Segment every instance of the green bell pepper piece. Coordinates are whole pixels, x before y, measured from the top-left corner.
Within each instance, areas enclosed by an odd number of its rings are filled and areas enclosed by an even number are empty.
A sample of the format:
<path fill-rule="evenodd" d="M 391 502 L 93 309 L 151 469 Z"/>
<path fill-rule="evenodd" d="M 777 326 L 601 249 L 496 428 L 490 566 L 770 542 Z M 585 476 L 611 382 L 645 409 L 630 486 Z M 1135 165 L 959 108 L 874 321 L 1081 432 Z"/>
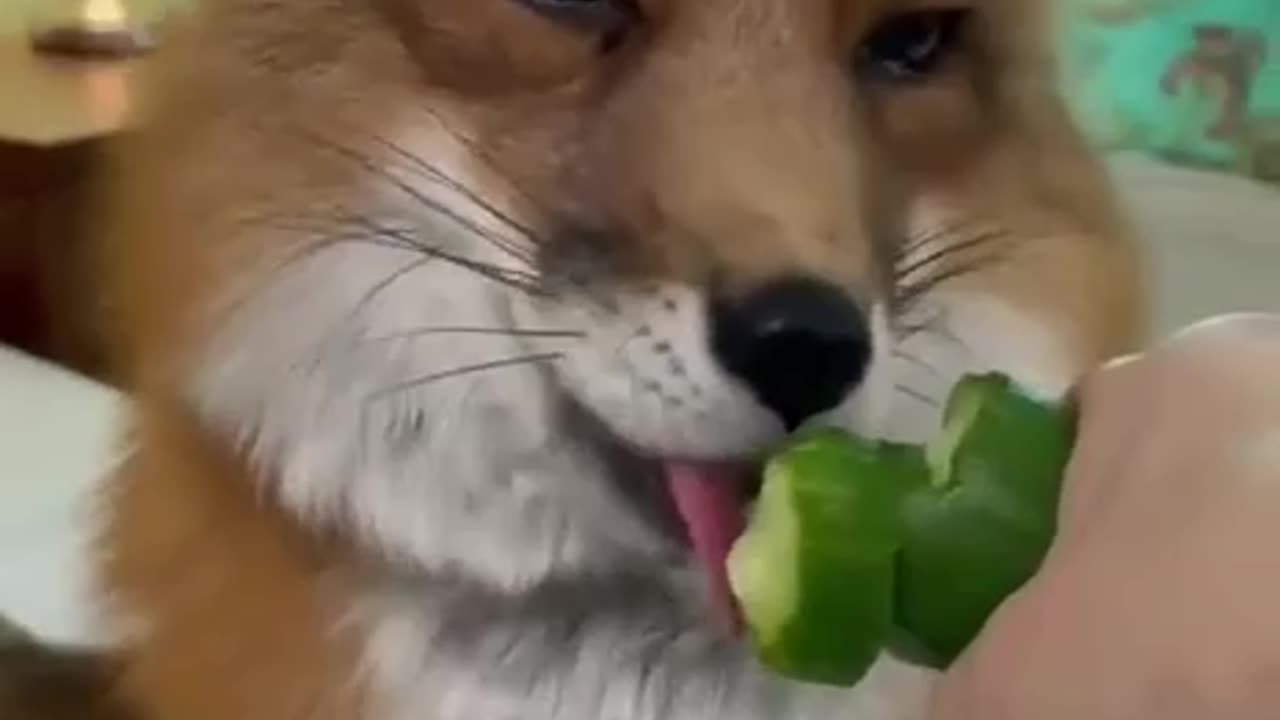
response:
<path fill-rule="evenodd" d="M 1003 375 L 991 374 L 966 378 L 954 390 L 945 412 L 943 432 L 928 448 L 932 482 L 910 493 L 902 509 L 907 529 L 896 572 L 895 613 L 897 632 L 893 649 L 902 657 L 936 668 L 945 668 L 970 644 L 999 605 L 1035 574 L 1054 537 L 1061 483 L 1074 443 L 1073 422 L 1061 408 L 1030 397 Z"/>
<path fill-rule="evenodd" d="M 822 430 L 802 437 L 767 464 L 756 514 L 729 557 L 729 574 L 762 664 L 785 676 L 816 683 L 849 686 L 861 679 L 881 652 L 893 626 L 895 562 L 903 541 L 902 504 L 909 486 L 903 479 L 912 478 L 919 486 L 927 482 L 928 467 L 919 448 L 867 442 L 836 430 Z"/>
<path fill-rule="evenodd" d="M 767 464 L 761 495 L 747 530 L 731 552 L 728 573 L 762 664 L 796 680 L 841 686 L 856 685 L 885 648 L 908 660 L 944 669 L 970 643 L 1000 603 L 1035 573 L 1054 535 L 1060 484 L 1074 441 L 1073 421 L 1059 406 L 1033 399 L 1001 374 L 963 378 L 947 403 L 942 433 L 926 448 L 864 440 L 831 428 L 803 434 Z"/>

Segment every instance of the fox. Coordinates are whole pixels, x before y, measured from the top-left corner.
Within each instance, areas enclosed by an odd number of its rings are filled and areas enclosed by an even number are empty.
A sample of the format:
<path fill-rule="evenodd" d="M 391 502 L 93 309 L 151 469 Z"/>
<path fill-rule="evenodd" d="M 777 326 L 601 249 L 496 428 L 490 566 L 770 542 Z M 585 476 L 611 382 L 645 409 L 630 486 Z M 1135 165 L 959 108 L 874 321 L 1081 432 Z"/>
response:
<path fill-rule="evenodd" d="M 115 358 L 132 404 L 126 456 L 102 488 L 96 571 L 104 620 L 121 630 L 114 691 L 140 720 L 830 720 L 923 720 L 934 673 L 885 656 L 854 689 L 805 684 L 771 674 L 755 659 L 725 572 L 725 556 L 759 489 L 761 462 L 794 431 L 819 425 L 897 441 L 923 441 L 937 429 L 947 391 L 968 372 L 1001 371 L 1044 398 L 1064 398 L 1094 366 L 1138 348 L 1146 327 L 1143 259 L 1102 159 L 1077 127 L 1055 81 L 1051 2 L 1027 0 L 216 0 L 167 35 L 152 67 L 141 124 L 114 144 L 104 203 L 104 270 L 114 313 Z"/>

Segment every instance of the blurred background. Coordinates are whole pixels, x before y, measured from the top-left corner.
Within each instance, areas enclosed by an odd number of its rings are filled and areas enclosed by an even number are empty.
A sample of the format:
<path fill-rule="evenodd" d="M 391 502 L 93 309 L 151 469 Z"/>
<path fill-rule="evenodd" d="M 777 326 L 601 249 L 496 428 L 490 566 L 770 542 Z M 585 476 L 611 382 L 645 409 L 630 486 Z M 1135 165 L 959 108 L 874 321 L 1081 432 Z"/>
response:
<path fill-rule="evenodd" d="M 94 234 L 85 170 L 106 142 L 137 120 L 139 70 L 164 59 L 151 46 L 165 43 L 165 27 L 194 9 L 193 0 L 0 0 L 0 615 L 8 615 L 47 637 L 75 642 L 98 640 L 91 614 L 81 601 L 84 577 L 81 556 L 88 487 L 109 466 L 122 403 L 102 354 L 99 300 L 92 291 L 93 262 L 84 242 Z M 1280 310 L 1280 4 L 1275 0 L 1061 0 L 1062 89 L 1097 146 L 1107 154 L 1122 193 L 1132 208 L 1151 258 L 1160 331 L 1218 313 L 1237 310 Z"/>

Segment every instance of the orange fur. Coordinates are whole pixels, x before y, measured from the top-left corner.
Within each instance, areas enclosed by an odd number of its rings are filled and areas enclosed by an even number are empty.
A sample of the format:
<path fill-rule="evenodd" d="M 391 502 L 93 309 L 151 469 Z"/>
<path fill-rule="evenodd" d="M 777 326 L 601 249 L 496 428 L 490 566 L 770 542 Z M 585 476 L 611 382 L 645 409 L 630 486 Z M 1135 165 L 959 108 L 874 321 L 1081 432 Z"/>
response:
<path fill-rule="evenodd" d="M 140 709 L 143 718 L 184 718 L 192 720 L 311 718 L 318 720 L 348 720 L 359 715 L 361 693 L 351 642 L 340 633 L 342 607 L 337 601 L 352 580 L 321 538 L 306 536 L 254 493 L 243 479 L 246 470 L 195 432 L 183 412 L 150 408 L 136 434 L 141 449 L 122 469 L 110 497 L 113 510 L 106 532 L 110 541 L 104 565 L 104 580 L 115 592 L 111 600 L 127 609 L 144 608 L 144 642 L 130 656 L 123 682 L 124 697 Z"/>

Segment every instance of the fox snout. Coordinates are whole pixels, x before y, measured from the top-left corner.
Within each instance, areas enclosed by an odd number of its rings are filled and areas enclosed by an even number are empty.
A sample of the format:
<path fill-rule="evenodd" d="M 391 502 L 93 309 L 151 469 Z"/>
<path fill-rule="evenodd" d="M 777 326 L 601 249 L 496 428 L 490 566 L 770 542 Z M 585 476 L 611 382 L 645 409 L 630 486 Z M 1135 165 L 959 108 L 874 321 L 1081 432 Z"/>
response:
<path fill-rule="evenodd" d="M 598 261 L 645 284 L 678 284 L 702 296 L 706 347 L 717 369 L 749 391 L 756 401 L 788 429 L 841 404 L 859 385 L 873 357 L 870 309 L 884 296 L 893 224 L 889 178 L 876 169 L 850 74 L 822 36 L 827 22 L 792 9 L 752 21 L 752 33 L 736 31 L 721 14 L 688 12 L 635 58 L 622 58 L 605 99 L 583 114 L 560 152 L 562 180 L 543 184 L 584 215 L 569 222 L 607 230 L 591 234 Z M 568 233 L 565 244 L 582 236 Z"/>
<path fill-rule="evenodd" d="M 807 418 L 838 406 L 860 383 L 869 366 L 872 354 L 872 337 L 866 316 L 842 288 L 811 277 L 796 276 L 780 278 L 742 296 L 714 300 L 710 320 L 712 353 L 720 364 L 747 385 L 759 401 L 777 416 L 789 430 L 800 426 Z"/>
<path fill-rule="evenodd" d="M 893 240 L 874 241 L 872 227 L 889 227 L 871 208 L 879 204 L 863 190 L 873 184 L 862 181 L 851 114 L 830 108 L 824 100 L 806 101 L 815 108 L 804 111 L 805 98 L 789 97 L 783 119 L 757 89 L 725 92 L 718 103 L 707 97 L 688 98 L 681 108 L 649 106 L 649 119 L 611 127 L 610 149 L 591 154 L 611 161 L 592 184 L 593 207 L 614 209 L 613 216 L 595 221 L 618 229 L 597 237 L 604 265 L 625 269 L 612 277 L 636 276 L 641 285 L 675 284 L 700 295 L 706 349 L 719 370 L 741 385 L 787 429 L 794 429 L 810 417 L 835 408 L 857 389 L 872 360 L 873 344 L 869 315 L 884 294 L 887 260 L 878 256 Z M 794 91 L 783 82 L 775 96 L 784 97 Z"/>

